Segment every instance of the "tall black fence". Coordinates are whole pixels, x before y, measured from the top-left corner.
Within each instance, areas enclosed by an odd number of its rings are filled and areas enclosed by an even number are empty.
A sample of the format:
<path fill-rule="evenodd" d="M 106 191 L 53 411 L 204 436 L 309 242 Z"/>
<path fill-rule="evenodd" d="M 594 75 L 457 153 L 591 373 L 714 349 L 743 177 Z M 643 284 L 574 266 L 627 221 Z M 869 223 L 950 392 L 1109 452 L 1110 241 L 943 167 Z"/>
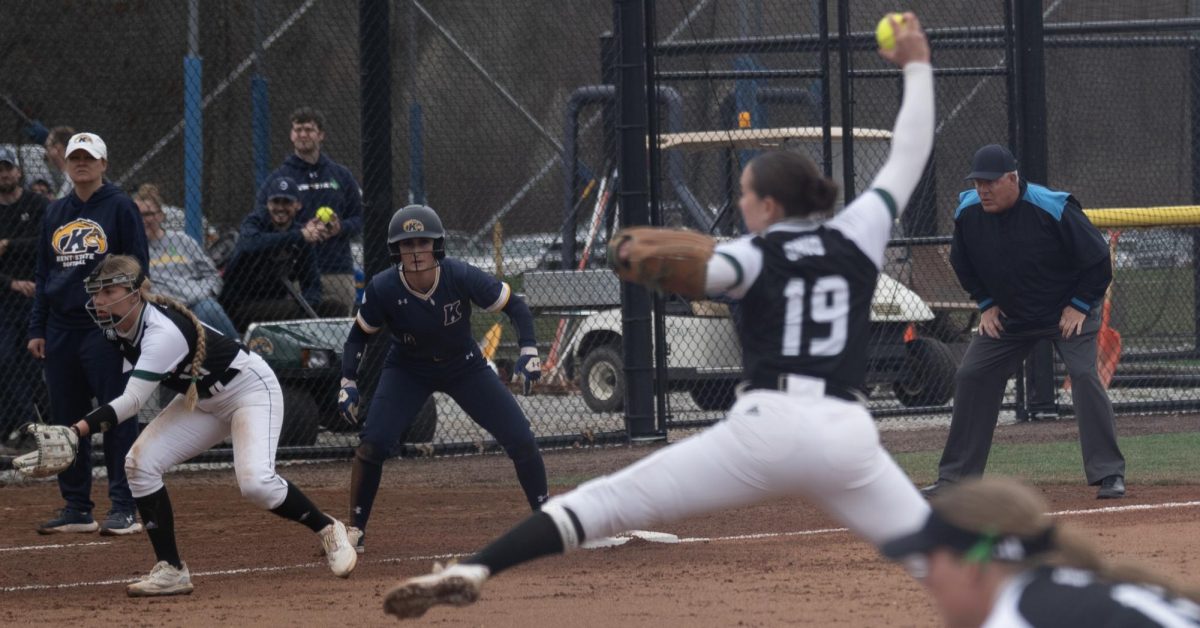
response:
<path fill-rule="evenodd" d="M 1191 158 L 1193 147 L 1194 19 L 1174 5 L 1156 3 L 1122 6 L 1072 2 L 1017 2 L 942 3 L 917 7 L 934 49 L 937 113 L 935 149 L 923 182 L 897 225 L 873 305 L 869 374 L 872 411 L 879 417 L 948 412 L 955 371 L 978 316 L 975 306 L 959 286 L 947 259 L 954 214 L 971 155 L 982 145 L 999 142 L 1018 154 L 1023 178 L 1072 192 L 1089 209 L 1124 207 L 1140 228 L 1108 229 L 1116 268 L 1113 290 L 1102 306 L 1111 313 L 1105 326 L 1124 337 L 1121 350 L 1110 347 L 1113 403 L 1124 412 L 1192 408 L 1198 403 L 1189 358 L 1196 351 L 1192 210 L 1179 210 L 1190 217 L 1164 222 L 1164 211 L 1151 206 L 1194 204 Z M 779 147 L 805 152 L 842 186 L 842 202 L 864 189 L 885 158 L 900 94 L 899 72 L 877 57 L 873 26 L 890 7 L 885 3 L 815 2 L 688 3 L 650 2 L 651 24 L 689 16 L 683 40 L 666 41 L 658 31 L 647 63 L 654 66 L 655 89 L 678 94 L 678 112 L 667 110 L 657 139 L 661 222 L 729 236 L 744 232 L 736 211 L 739 167 L 760 150 Z M 669 425 L 705 424 L 706 401 L 717 407 L 731 402 L 740 358 L 732 319 L 723 304 L 668 305 L 665 328 L 672 388 L 686 391 L 691 398 L 670 395 Z M 1024 370 L 1028 377 L 1015 379 L 1005 405 L 1022 417 L 1071 413 L 1069 386 L 1047 343 L 1035 350 Z M 1100 227 L 1113 227 L 1103 210 L 1092 217 Z"/>
<path fill-rule="evenodd" d="M 518 352 L 516 331 L 504 315 L 472 307 L 474 336 L 545 444 L 571 446 L 662 436 L 665 428 L 712 422 L 731 404 L 742 358 L 727 303 L 687 302 L 620 285 L 606 269 L 606 241 L 617 225 L 632 221 L 738 234 L 737 179 L 742 164 L 767 145 L 807 151 L 842 187 L 843 203 L 862 191 L 885 158 L 901 87 L 899 73 L 876 56 L 873 29 L 888 2 L 749 0 L 618 0 L 609 4 L 320 0 L 91 2 L 8 2 L 0 32 L 0 145 L 13 150 L 27 194 L 68 195 L 70 182 L 57 158 L 64 127 L 97 133 L 109 146 L 108 178 L 140 201 L 152 233 L 151 275 L 157 290 L 178 298 L 234 333 L 272 365 L 286 390 L 285 454 L 345 455 L 358 437 L 335 413 L 342 351 L 363 282 L 389 269 L 384 235 L 393 210 L 414 202 L 434 207 L 445 223 L 447 253 L 507 282 L 532 306 L 545 377 L 527 393 L 512 371 Z M 1196 247 L 1187 212 L 1165 227 L 1159 206 L 1193 204 L 1196 194 L 1197 20 L 1182 2 L 981 1 L 916 5 L 933 42 L 937 79 L 937 140 L 924 182 L 897 226 L 873 313 L 870 407 L 881 417 L 947 413 L 955 368 L 977 315 L 945 260 L 964 167 L 977 146 L 994 142 L 1014 148 L 1028 177 L 1074 193 L 1087 208 L 1140 207 L 1141 226 L 1114 234 L 1116 274 L 1109 310 L 1123 343 L 1111 393 L 1123 411 L 1195 406 Z M 248 240 L 273 228 L 267 208 L 273 176 L 290 159 L 301 191 L 294 230 L 330 206 L 332 225 L 317 224 L 321 280 L 303 271 L 311 243 L 252 257 Z M 431 453 L 492 450 L 492 438 L 442 393 L 435 393 L 396 451 Z M 7 342 L 0 364 L 18 402 L 33 389 L 42 415 L 52 400 L 24 348 L 29 300 L 14 288 L 3 303 Z M 1068 411 L 1069 400 L 1050 363 L 1015 383 L 1007 402 L 1021 413 Z M 385 329 L 368 348 L 361 378 L 367 406 L 392 333 Z M 348 171 L 338 178 L 294 160 L 315 156 L 294 133 L 319 133 L 320 154 Z M 33 258 L 16 246 L 0 256 L 13 279 L 32 279 Z M 10 398 L 0 420 L 4 438 L 33 413 Z M 163 396 L 142 411 L 147 420 L 168 400 Z"/>

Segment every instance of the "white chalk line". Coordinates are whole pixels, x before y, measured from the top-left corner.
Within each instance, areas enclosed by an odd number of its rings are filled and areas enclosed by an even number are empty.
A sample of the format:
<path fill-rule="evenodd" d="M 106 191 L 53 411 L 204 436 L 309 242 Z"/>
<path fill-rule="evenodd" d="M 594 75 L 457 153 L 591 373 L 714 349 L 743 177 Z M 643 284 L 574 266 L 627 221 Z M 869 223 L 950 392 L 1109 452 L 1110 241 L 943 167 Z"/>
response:
<path fill-rule="evenodd" d="M 109 541 L 102 541 L 98 542 L 91 542 L 68 544 L 52 544 L 6 547 L 0 548 L 0 552 L 33 551 L 52 549 L 108 545 L 112 543 Z"/>
<path fill-rule="evenodd" d="M 847 532 L 848 528 L 825 528 L 820 529 L 780 532 L 770 532 L 710 537 L 686 537 L 680 538 L 668 533 L 637 531 L 626 534 L 652 542 L 677 543 L 719 542 L 820 535 Z M 1052 516 L 1071 516 L 1104 514 L 1200 507 L 1200 501 L 1155 503 L 1056 511 L 1048 514 Z M 132 583 L 138 578 L 128 578 L 56 584 L 38 584 L 4 587 L 0 588 L 0 593 L 11 593 L 46 590 L 56 590 Z M 196 572 L 192 575 L 198 577 L 240 575 L 306 569 L 326 566 L 325 561 L 279 566 L 254 567 Z M 470 555 L 465 553 L 447 553 L 443 554 L 388 558 L 368 561 L 380 564 L 451 559 Z M 630 538 L 619 534 L 615 539 Z M 59 546 L 43 546 L 49 548 Z"/>

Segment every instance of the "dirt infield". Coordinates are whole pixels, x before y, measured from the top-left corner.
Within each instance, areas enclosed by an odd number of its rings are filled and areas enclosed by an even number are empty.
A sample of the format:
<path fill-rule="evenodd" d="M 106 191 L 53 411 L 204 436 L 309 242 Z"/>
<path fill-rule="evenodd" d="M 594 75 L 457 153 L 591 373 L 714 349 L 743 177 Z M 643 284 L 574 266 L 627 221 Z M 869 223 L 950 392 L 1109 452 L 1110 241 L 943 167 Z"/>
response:
<path fill-rule="evenodd" d="M 124 596 L 123 583 L 147 571 L 154 559 L 145 535 L 123 538 L 82 535 L 39 537 L 32 528 L 58 505 L 55 487 L 47 482 L 0 488 L 0 625 L 85 625 L 381 625 L 393 622 L 380 611 L 382 594 L 401 577 L 424 572 L 437 555 L 469 552 L 525 515 L 524 501 L 506 458 L 490 456 L 389 462 L 368 537 L 368 553 L 349 580 L 335 579 L 322 564 L 315 535 L 251 506 L 240 498 L 230 471 L 175 473 L 167 479 L 175 506 L 181 552 L 195 576 L 193 596 L 138 601 Z M 860 541 L 843 532 L 827 531 L 840 526 L 801 501 L 770 503 L 653 528 L 680 536 L 685 542 L 672 545 L 635 540 L 617 548 L 592 550 L 519 567 L 488 583 L 480 603 L 467 609 L 435 609 L 422 621 L 441 626 L 580 626 L 777 625 L 934 626 L 935 612 L 917 585 Z M 1148 562 L 1176 576 L 1197 582 L 1200 548 L 1194 541 L 1200 505 L 1170 506 L 1200 498 L 1198 486 L 1132 486 L 1126 501 L 1096 502 L 1093 489 L 1079 485 L 1042 487 L 1055 510 L 1085 510 L 1062 518 L 1092 533 L 1107 556 Z M 592 475 L 619 468 L 648 453 L 646 448 L 614 448 L 601 451 L 548 453 L 546 459 L 556 493 Z M 336 516 L 345 514 L 347 463 L 290 466 L 281 471 Z M 1012 426 L 1008 439 L 1031 427 Z M 1144 510 L 1122 508 L 1135 505 L 1155 506 Z M 104 495 L 101 481 L 94 494 Z"/>

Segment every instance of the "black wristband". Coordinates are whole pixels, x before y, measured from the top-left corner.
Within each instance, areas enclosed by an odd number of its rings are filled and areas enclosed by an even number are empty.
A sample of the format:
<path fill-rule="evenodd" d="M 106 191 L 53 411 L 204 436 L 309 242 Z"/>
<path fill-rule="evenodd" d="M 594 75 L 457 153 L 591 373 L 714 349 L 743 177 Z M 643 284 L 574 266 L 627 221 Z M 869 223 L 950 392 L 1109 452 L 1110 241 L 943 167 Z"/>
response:
<path fill-rule="evenodd" d="M 84 417 L 84 421 L 88 424 L 90 434 L 101 433 L 107 431 L 117 424 L 118 420 L 114 409 L 108 404 L 104 404 L 94 410 Z"/>

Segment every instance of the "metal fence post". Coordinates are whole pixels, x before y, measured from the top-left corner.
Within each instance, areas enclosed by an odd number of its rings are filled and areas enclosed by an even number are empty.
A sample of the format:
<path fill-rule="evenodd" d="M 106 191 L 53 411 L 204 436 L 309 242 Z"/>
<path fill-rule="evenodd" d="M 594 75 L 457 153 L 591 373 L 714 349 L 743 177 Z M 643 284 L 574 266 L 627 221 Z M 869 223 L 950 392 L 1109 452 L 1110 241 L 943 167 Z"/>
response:
<path fill-rule="evenodd" d="M 649 225 L 647 155 L 647 94 L 646 90 L 644 0 L 614 0 L 614 28 L 620 46 L 617 67 L 617 86 L 618 196 L 622 226 Z M 632 441 L 660 440 L 665 437 L 656 429 L 653 408 L 653 365 L 651 359 L 651 299 L 647 290 L 634 284 L 622 283 L 622 328 L 624 363 L 627 384 L 625 409 L 627 429 Z"/>
<path fill-rule="evenodd" d="M 203 216 L 203 131 L 202 59 L 199 54 L 199 0 L 189 0 L 187 27 L 187 54 L 184 60 L 184 146 L 185 228 L 188 235 L 200 243 L 204 243 Z"/>
<path fill-rule="evenodd" d="M 360 54 L 361 134 L 363 179 L 362 183 L 365 225 L 364 234 L 364 269 L 367 278 L 387 266 L 386 239 L 375 234 L 385 234 L 392 213 L 393 199 L 391 140 L 392 135 L 391 112 L 391 68 L 389 52 L 390 40 L 390 10 L 388 0 L 360 0 L 359 8 L 360 26 Z"/>
<path fill-rule="evenodd" d="M 843 179 L 843 198 L 846 205 L 850 204 L 856 195 L 854 153 L 853 83 L 851 77 L 850 5 L 849 0 L 838 0 L 838 46 L 841 95 Z"/>
<path fill-rule="evenodd" d="M 256 1 L 253 5 L 254 25 L 254 72 L 251 78 L 252 115 L 251 119 L 255 190 L 265 184 L 271 170 L 270 163 L 270 129 L 269 84 L 266 75 L 263 44 L 262 23 L 262 6 Z"/>
<path fill-rule="evenodd" d="M 1013 60 L 1016 80 L 1017 132 L 1017 151 L 1021 176 L 1024 180 L 1049 184 L 1048 176 L 1047 126 L 1045 79 L 1044 36 L 1041 0 L 1014 0 L 1013 11 L 1016 56 Z M 1056 413 L 1053 349 L 1050 342 L 1044 341 L 1037 344 L 1027 361 L 1029 372 L 1029 383 L 1026 402 L 1031 413 Z"/>

